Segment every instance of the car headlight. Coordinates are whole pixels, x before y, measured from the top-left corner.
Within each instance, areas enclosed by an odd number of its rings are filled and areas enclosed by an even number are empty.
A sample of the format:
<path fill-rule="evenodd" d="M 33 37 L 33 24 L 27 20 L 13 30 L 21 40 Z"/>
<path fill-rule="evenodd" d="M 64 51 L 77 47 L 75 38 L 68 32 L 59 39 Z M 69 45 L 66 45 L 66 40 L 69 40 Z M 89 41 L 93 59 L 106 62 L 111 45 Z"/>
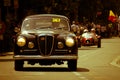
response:
<path fill-rule="evenodd" d="M 73 38 L 69 37 L 67 37 L 66 40 L 66 44 L 68 47 L 72 47 L 75 43 Z"/>
<path fill-rule="evenodd" d="M 25 45 L 26 43 L 26 39 L 24 37 L 20 36 L 17 38 L 17 45 L 21 47 Z"/>

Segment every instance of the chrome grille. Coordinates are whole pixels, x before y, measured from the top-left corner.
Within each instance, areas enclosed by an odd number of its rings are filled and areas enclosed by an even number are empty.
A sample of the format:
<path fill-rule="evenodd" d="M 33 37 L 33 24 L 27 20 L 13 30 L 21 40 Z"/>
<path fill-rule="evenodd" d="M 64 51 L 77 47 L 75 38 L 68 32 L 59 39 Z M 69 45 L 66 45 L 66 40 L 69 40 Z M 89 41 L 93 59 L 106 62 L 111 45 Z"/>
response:
<path fill-rule="evenodd" d="M 54 41 L 54 37 L 51 35 L 40 35 L 38 39 L 40 40 L 38 40 L 39 48 L 41 55 L 51 55 L 53 49 Z"/>

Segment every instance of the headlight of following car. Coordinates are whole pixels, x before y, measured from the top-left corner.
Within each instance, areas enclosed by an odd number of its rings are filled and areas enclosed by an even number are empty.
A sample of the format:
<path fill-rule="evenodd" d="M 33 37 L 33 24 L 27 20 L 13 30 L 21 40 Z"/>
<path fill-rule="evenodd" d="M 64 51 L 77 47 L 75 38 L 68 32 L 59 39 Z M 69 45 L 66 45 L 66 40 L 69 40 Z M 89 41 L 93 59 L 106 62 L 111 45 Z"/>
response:
<path fill-rule="evenodd" d="M 25 45 L 26 43 L 26 39 L 24 37 L 20 36 L 19 36 L 17 40 L 17 45 L 21 47 Z"/>
<path fill-rule="evenodd" d="M 72 47 L 75 43 L 73 38 L 69 37 L 67 37 L 66 40 L 66 44 L 68 47 Z"/>

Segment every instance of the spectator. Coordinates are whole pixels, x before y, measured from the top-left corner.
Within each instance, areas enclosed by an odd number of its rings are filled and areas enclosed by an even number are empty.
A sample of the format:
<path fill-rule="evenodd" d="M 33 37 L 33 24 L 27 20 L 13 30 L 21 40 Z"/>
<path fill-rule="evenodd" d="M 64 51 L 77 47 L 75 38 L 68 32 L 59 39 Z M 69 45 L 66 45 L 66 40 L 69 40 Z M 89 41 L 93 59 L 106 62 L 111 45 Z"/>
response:
<path fill-rule="evenodd" d="M 3 23 L 0 19 L 0 55 L 4 55 L 2 54 L 4 51 L 4 46 L 5 48 L 4 43 L 4 34 L 6 26 L 5 27 L 4 21 Z"/>
<path fill-rule="evenodd" d="M 120 38 L 120 21 L 118 24 L 118 35 Z"/>
<path fill-rule="evenodd" d="M 78 22 L 76 25 L 75 21 L 73 21 L 71 27 L 72 32 L 76 34 L 78 34 L 80 30 L 78 24 Z"/>

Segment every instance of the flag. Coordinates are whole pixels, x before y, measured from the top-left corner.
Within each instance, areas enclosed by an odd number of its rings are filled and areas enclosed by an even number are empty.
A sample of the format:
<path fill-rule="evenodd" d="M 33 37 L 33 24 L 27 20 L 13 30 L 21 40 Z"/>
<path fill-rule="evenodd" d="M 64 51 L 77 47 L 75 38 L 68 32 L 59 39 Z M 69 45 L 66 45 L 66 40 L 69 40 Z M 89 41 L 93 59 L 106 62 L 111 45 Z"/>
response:
<path fill-rule="evenodd" d="M 109 15 L 108 19 L 109 21 L 114 22 L 116 21 L 116 17 L 112 10 L 109 11 Z"/>

